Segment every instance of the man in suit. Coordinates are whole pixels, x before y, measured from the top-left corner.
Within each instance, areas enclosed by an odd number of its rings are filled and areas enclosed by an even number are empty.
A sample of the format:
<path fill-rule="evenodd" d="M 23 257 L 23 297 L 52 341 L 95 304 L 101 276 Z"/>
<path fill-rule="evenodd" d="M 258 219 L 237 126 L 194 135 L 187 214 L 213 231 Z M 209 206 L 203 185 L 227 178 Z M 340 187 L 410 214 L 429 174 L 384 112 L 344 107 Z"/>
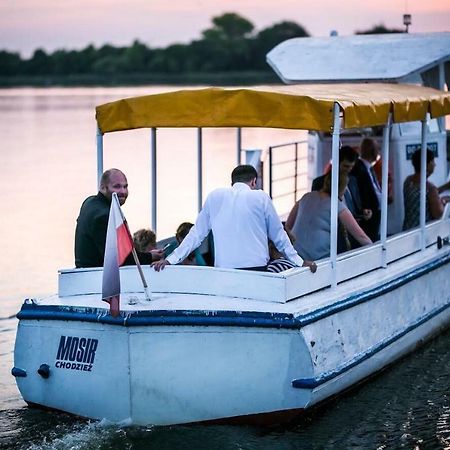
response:
<path fill-rule="evenodd" d="M 377 146 L 374 140 L 370 138 L 364 138 L 360 145 L 360 157 L 356 162 L 351 174 L 356 178 L 360 195 L 361 203 L 364 207 L 372 210 L 372 216 L 369 220 L 361 222 L 361 227 L 373 242 L 379 240 L 379 231 L 381 215 L 381 188 L 377 179 L 373 166 L 378 159 L 379 151 Z"/>

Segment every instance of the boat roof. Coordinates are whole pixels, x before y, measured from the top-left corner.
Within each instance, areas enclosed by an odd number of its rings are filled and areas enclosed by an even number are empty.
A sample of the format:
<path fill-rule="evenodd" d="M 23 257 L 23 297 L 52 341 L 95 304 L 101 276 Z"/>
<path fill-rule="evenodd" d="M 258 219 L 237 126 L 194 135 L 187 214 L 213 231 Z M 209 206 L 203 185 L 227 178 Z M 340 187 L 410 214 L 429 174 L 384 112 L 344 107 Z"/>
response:
<path fill-rule="evenodd" d="M 411 34 L 404 33 L 302 38 L 295 38 L 284 41 L 271 50 L 267 55 L 267 62 L 285 83 L 328 82 L 359 82 L 363 81 L 404 82 L 410 80 L 433 67 L 450 60 L 450 32 Z"/>
<path fill-rule="evenodd" d="M 97 124 L 102 133 L 142 128 L 165 127 L 258 127 L 331 131 L 333 123 L 333 106 L 336 101 L 342 110 L 343 128 L 358 128 L 381 125 L 387 122 L 389 113 L 392 113 L 392 122 L 404 122 L 424 120 L 428 111 L 433 119 L 450 113 L 450 93 L 416 85 L 377 83 L 349 84 L 342 84 L 318 84 L 281 86 L 262 86 L 250 88 L 215 88 L 189 89 L 124 99 L 97 106 L 96 111 Z"/>

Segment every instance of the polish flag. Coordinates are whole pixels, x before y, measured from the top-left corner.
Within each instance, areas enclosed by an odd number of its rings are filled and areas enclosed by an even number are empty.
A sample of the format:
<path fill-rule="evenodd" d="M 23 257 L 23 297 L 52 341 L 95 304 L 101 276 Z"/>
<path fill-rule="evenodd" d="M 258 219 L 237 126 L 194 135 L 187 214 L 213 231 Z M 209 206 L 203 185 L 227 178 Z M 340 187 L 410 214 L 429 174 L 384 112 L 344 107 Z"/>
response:
<path fill-rule="evenodd" d="M 119 201 L 116 193 L 113 192 L 108 223 L 104 258 L 102 288 L 102 299 L 110 304 L 110 312 L 113 317 L 117 317 L 120 312 L 120 277 L 119 268 L 133 249 L 133 242 L 125 219 L 120 207 Z"/>

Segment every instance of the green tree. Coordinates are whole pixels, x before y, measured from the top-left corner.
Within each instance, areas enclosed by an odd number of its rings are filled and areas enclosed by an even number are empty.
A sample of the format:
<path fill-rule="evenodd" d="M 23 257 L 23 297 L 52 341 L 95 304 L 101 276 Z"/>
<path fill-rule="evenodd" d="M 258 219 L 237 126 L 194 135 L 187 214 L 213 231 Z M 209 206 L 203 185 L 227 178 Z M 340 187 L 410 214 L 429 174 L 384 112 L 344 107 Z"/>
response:
<path fill-rule="evenodd" d="M 80 58 L 82 66 L 82 73 L 91 73 L 92 71 L 93 65 L 96 59 L 97 55 L 97 51 L 95 47 L 91 44 L 86 47 L 80 51 Z"/>
<path fill-rule="evenodd" d="M 161 73 L 165 72 L 168 73 L 177 73 L 190 70 L 188 63 L 190 52 L 190 46 L 183 44 L 174 44 L 164 49 L 157 49 L 153 50 L 151 58 L 148 65 L 148 69 L 151 71 Z"/>
<path fill-rule="evenodd" d="M 53 67 L 52 60 L 46 52 L 42 49 L 36 49 L 33 55 L 24 65 L 24 69 L 27 74 L 34 75 L 49 75 L 53 73 Z"/>
<path fill-rule="evenodd" d="M 6 51 L 0 51 L 0 76 L 11 76 L 16 75 L 20 72 L 21 64 L 21 59 L 19 53 L 13 53 Z"/>
<path fill-rule="evenodd" d="M 119 73 L 121 70 L 120 63 L 120 59 L 112 55 L 106 55 L 99 58 L 97 58 L 92 67 L 94 73 L 102 75 L 113 75 Z"/>
<path fill-rule="evenodd" d="M 164 52 L 166 60 L 166 65 L 168 73 L 188 72 L 194 70 L 194 61 L 191 57 L 190 45 L 180 44 L 173 44 L 166 48 Z"/>
<path fill-rule="evenodd" d="M 117 47 L 107 44 L 97 50 L 95 59 L 92 65 L 92 69 L 94 73 L 104 75 L 112 75 L 123 72 L 123 60 L 121 59 L 123 55 L 127 48 Z"/>
<path fill-rule="evenodd" d="M 120 47 L 116 47 L 109 44 L 105 44 L 97 50 L 97 59 L 105 57 L 111 57 L 115 58 L 120 57 L 123 53 L 125 49 L 125 48 Z"/>
<path fill-rule="evenodd" d="M 87 59 L 83 51 L 69 50 L 71 51 L 63 50 L 58 50 L 49 56 L 52 62 L 53 71 L 51 72 L 57 75 L 65 75 L 89 73 L 92 69 L 92 64 Z"/>
<path fill-rule="evenodd" d="M 228 12 L 212 18 L 211 27 L 203 31 L 200 39 L 192 41 L 188 44 L 174 44 L 165 48 L 151 49 L 137 39 L 128 47 L 117 47 L 107 44 L 97 49 L 92 44 L 79 51 L 60 49 L 48 55 L 43 49 L 37 49 L 29 60 L 22 60 L 19 54 L 0 50 L 0 74 L 10 76 L 19 74 L 32 75 L 52 75 L 63 76 L 83 74 L 94 74 L 111 76 L 117 74 L 144 73 L 149 71 L 163 73 L 230 71 L 266 69 L 265 56 L 268 51 L 280 42 L 293 37 L 307 36 L 308 34 L 304 28 L 294 22 L 284 21 L 262 30 L 255 35 L 254 25 L 246 18 L 232 12 Z"/>
<path fill-rule="evenodd" d="M 197 64 L 201 70 L 211 71 L 218 70 L 237 70 L 248 69 L 251 58 L 251 34 L 254 28 L 253 24 L 245 18 L 234 13 L 226 13 L 212 19 L 213 27 L 202 32 L 203 39 L 192 42 L 192 51 L 197 54 Z"/>
<path fill-rule="evenodd" d="M 123 53 L 120 57 L 119 67 L 121 67 L 123 71 L 128 73 L 135 72 L 145 72 L 147 68 L 149 62 L 151 58 L 151 53 L 147 46 L 136 39 L 131 46 L 124 49 Z"/>
<path fill-rule="evenodd" d="M 207 30 L 202 34 L 208 33 L 208 31 L 212 31 L 220 35 L 224 39 L 232 40 L 241 39 L 247 37 L 251 34 L 254 29 L 254 25 L 250 21 L 243 17 L 235 13 L 225 13 L 220 16 L 213 17 L 212 21 L 214 25 L 213 29 Z"/>
<path fill-rule="evenodd" d="M 354 33 L 358 35 L 377 34 L 381 34 L 398 33 L 402 33 L 405 31 L 404 30 L 392 28 L 387 28 L 382 24 L 381 24 L 373 26 L 371 29 L 361 31 L 357 31 Z"/>
<path fill-rule="evenodd" d="M 253 48 L 254 48 L 253 55 L 253 66 L 259 68 L 267 68 L 266 59 L 266 54 L 273 48 L 280 43 L 288 39 L 299 37 L 308 37 L 309 33 L 300 25 L 291 21 L 282 21 L 260 31 L 255 38 Z"/>

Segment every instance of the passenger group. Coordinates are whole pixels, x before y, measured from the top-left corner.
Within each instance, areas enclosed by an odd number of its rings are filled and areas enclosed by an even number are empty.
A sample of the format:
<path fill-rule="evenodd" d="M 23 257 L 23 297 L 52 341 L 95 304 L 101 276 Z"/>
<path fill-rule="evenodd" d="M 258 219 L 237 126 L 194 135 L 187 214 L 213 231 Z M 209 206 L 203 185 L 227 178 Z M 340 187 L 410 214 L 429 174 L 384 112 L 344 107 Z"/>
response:
<path fill-rule="evenodd" d="M 195 223 L 184 222 L 178 227 L 174 241 L 163 249 L 158 249 L 154 232 L 147 229 L 138 230 L 133 236 L 134 244 L 140 261 L 144 264 L 151 263 L 157 272 L 172 264 L 197 265 L 211 264 L 217 267 L 261 271 L 278 272 L 301 266 L 307 267 L 314 273 L 318 267 L 314 261 L 330 256 L 331 212 L 331 166 L 324 175 L 313 180 L 311 192 L 304 195 L 293 207 L 284 226 L 275 210 L 271 199 L 264 191 L 257 189 L 258 174 L 254 166 L 240 165 L 233 170 L 231 176 L 231 187 L 216 189 L 208 195 Z M 380 163 L 377 145 L 372 139 L 366 138 L 361 142 L 360 153 L 349 146 L 342 146 L 339 155 L 338 225 L 338 254 L 379 240 L 381 197 L 380 181 L 375 169 Z M 75 233 L 75 267 L 98 267 L 103 265 L 103 261 L 109 212 L 113 192 L 117 193 L 120 205 L 124 204 L 128 196 L 128 183 L 125 175 L 119 169 L 111 169 L 102 174 L 98 195 L 89 197 L 82 203 Z M 418 226 L 420 213 L 420 149 L 412 155 L 414 174 L 407 177 L 404 183 L 404 230 Z M 440 193 L 450 188 L 450 181 L 439 188 L 426 181 L 426 221 L 441 217 L 445 204 L 450 201 L 449 196 L 439 197 Z M 433 151 L 427 150 L 427 179 L 435 168 Z M 206 239 L 211 259 L 200 253 L 200 247 Z M 124 264 L 131 265 L 135 262 L 130 254 Z M 393 199 L 389 184 L 388 199 Z"/>

